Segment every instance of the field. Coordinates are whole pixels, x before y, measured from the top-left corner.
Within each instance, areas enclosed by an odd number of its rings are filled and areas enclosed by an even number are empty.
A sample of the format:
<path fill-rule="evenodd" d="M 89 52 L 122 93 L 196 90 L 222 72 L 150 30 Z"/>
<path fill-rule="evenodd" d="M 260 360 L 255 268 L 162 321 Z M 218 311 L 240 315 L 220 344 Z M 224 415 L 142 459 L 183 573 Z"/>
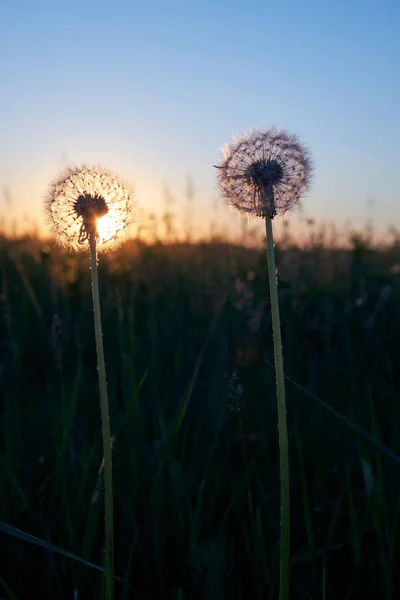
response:
<path fill-rule="evenodd" d="M 101 258 L 99 269 L 103 325 L 112 424 L 116 535 L 116 598 L 137 600 L 239 600 L 277 597 L 279 576 L 279 476 L 275 386 L 265 251 L 213 240 L 202 243 L 145 244 L 136 240 Z M 316 238 L 300 249 L 289 238 L 277 246 L 291 457 L 291 599 L 399 598 L 400 427 L 400 244 L 395 239 L 383 247 L 370 247 L 366 236 L 360 233 L 345 250 Z M 101 430 L 88 256 L 69 254 L 34 237 L 0 238 L 1 313 L 0 318 L 0 599 L 54 598 L 79 600 L 101 598 L 103 554 L 104 531 Z"/>

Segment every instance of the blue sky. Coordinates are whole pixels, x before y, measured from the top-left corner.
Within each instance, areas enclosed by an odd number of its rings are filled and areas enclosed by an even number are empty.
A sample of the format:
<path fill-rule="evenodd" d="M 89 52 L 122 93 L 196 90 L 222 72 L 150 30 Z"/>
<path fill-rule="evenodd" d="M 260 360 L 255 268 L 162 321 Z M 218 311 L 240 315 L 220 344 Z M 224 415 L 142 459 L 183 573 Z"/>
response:
<path fill-rule="evenodd" d="M 88 162 L 105 164 L 133 182 L 139 203 L 147 210 L 162 208 L 162 187 L 166 183 L 179 202 L 184 202 L 185 177 L 192 176 L 196 188 L 195 209 L 199 219 L 212 219 L 217 191 L 212 165 L 218 160 L 221 146 L 236 133 L 273 124 L 297 133 L 313 154 L 316 172 L 313 188 L 304 203 L 305 213 L 320 220 L 351 221 L 357 226 L 372 216 L 380 228 L 392 223 L 400 228 L 400 193 L 399 189 L 400 89 L 399 65 L 400 53 L 400 2 L 396 0 L 302 1 L 206 0 L 196 3 L 189 0 L 119 0 L 16 1 L 3 3 L 0 45 L 0 185 L 9 187 L 14 198 L 14 212 L 40 218 L 42 198 L 49 180 L 66 163 Z M 366 205 L 372 197 L 373 207 Z"/>

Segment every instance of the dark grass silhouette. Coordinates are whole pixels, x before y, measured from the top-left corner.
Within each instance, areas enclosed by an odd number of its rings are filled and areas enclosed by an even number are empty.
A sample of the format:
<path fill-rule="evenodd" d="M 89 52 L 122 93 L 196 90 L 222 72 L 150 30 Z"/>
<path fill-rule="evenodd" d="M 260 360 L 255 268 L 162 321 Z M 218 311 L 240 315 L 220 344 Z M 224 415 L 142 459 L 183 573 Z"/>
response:
<path fill-rule="evenodd" d="M 128 584 L 116 582 L 116 597 L 155 599 L 277 598 L 279 578 L 279 489 L 274 370 L 265 251 L 220 243 L 147 245 L 130 242 L 114 253 L 105 254 L 100 264 L 102 316 L 114 441 L 115 539 L 115 573 Z M 399 410 L 400 376 L 400 247 L 396 244 L 385 249 L 371 249 L 358 237 L 350 250 L 328 249 L 317 242 L 302 251 L 289 243 L 278 246 L 279 288 L 287 380 L 292 499 L 291 598 L 361 598 L 366 596 L 396 599 L 399 589 L 396 567 L 400 554 L 398 539 L 400 464 L 390 452 L 400 456 Z M 34 238 L 11 240 L 0 238 L 1 315 L 0 320 L 0 520 L 98 565 L 103 565 L 104 529 L 101 437 L 98 424 L 98 388 L 87 255 L 71 256 Z M 72 598 L 76 589 L 81 598 L 100 598 L 103 577 L 99 571 L 0 531 L 0 585 L 2 598 Z M 362 428 L 355 431 L 341 416 Z"/>

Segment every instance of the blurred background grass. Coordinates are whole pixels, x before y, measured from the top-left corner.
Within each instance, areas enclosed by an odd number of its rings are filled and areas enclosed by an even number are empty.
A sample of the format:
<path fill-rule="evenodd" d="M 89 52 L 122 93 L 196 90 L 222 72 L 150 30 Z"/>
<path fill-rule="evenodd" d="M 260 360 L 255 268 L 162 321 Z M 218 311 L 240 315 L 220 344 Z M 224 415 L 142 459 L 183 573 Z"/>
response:
<path fill-rule="evenodd" d="M 165 229 L 164 241 L 145 242 L 139 237 L 100 259 L 101 300 L 113 436 L 116 527 L 116 574 L 126 582 L 117 584 L 117 598 L 235 600 L 278 597 L 279 483 L 275 389 L 265 253 L 261 246 L 245 247 L 252 237 L 247 230 L 236 245 L 215 235 L 202 242 L 175 241 L 171 214 L 158 224 Z M 400 456 L 400 243 L 394 234 L 385 245 L 373 245 L 370 229 L 350 234 L 346 248 L 328 231 L 308 221 L 308 236 L 300 248 L 285 226 L 277 245 L 277 256 L 290 431 L 292 515 L 292 598 L 396 598 L 400 588 L 396 568 L 399 560 Z M 93 563 L 102 566 L 103 548 L 102 456 L 99 405 L 88 255 L 71 255 L 33 235 L 0 237 L 0 431 L 0 520 Z M 6 598 L 100 598 L 102 577 L 96 570 L 2 532 L 0 536 L 0 596 Z"/>

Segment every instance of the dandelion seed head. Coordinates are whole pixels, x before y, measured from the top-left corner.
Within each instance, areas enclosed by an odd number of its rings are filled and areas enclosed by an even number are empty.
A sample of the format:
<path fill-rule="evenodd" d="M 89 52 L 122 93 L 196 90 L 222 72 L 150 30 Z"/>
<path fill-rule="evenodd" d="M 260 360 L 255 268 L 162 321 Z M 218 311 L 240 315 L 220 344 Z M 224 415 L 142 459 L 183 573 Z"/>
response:
<path fill-rule="evenodd" d="M 60 174 L 51 184 L 45 199 L 45 208 L 48 219 L 59 243 L 79 251 L 87 248 L 87 244 L 93 236 L 100 251 L 108 250 L 114 247 L 127 236 L 132 221 L 133 195 L 129 187 L 114 174 L 100 167 L 93 167 L 83 166 L 69 168 Z"/>
<path fill-rule="evenodd" d="M 254 129 L 235 138 L 231 144 L 226 144 L 222 150 L 223 156 L 218 166 L 218 183 L 221 194 L 226 199 L 227 203 L 242 213 L 248 213 L 263 217 L 268 216 L 272 219 L 276 214 L 283 214 L 292 207 L 299 204 L 301 198 L 307 190 L 311 182 L 312 170 L 311 161 L 308 151 L 299 141 L 296 136 L 275 128 L 270 128 L 259 131 Z"/>

